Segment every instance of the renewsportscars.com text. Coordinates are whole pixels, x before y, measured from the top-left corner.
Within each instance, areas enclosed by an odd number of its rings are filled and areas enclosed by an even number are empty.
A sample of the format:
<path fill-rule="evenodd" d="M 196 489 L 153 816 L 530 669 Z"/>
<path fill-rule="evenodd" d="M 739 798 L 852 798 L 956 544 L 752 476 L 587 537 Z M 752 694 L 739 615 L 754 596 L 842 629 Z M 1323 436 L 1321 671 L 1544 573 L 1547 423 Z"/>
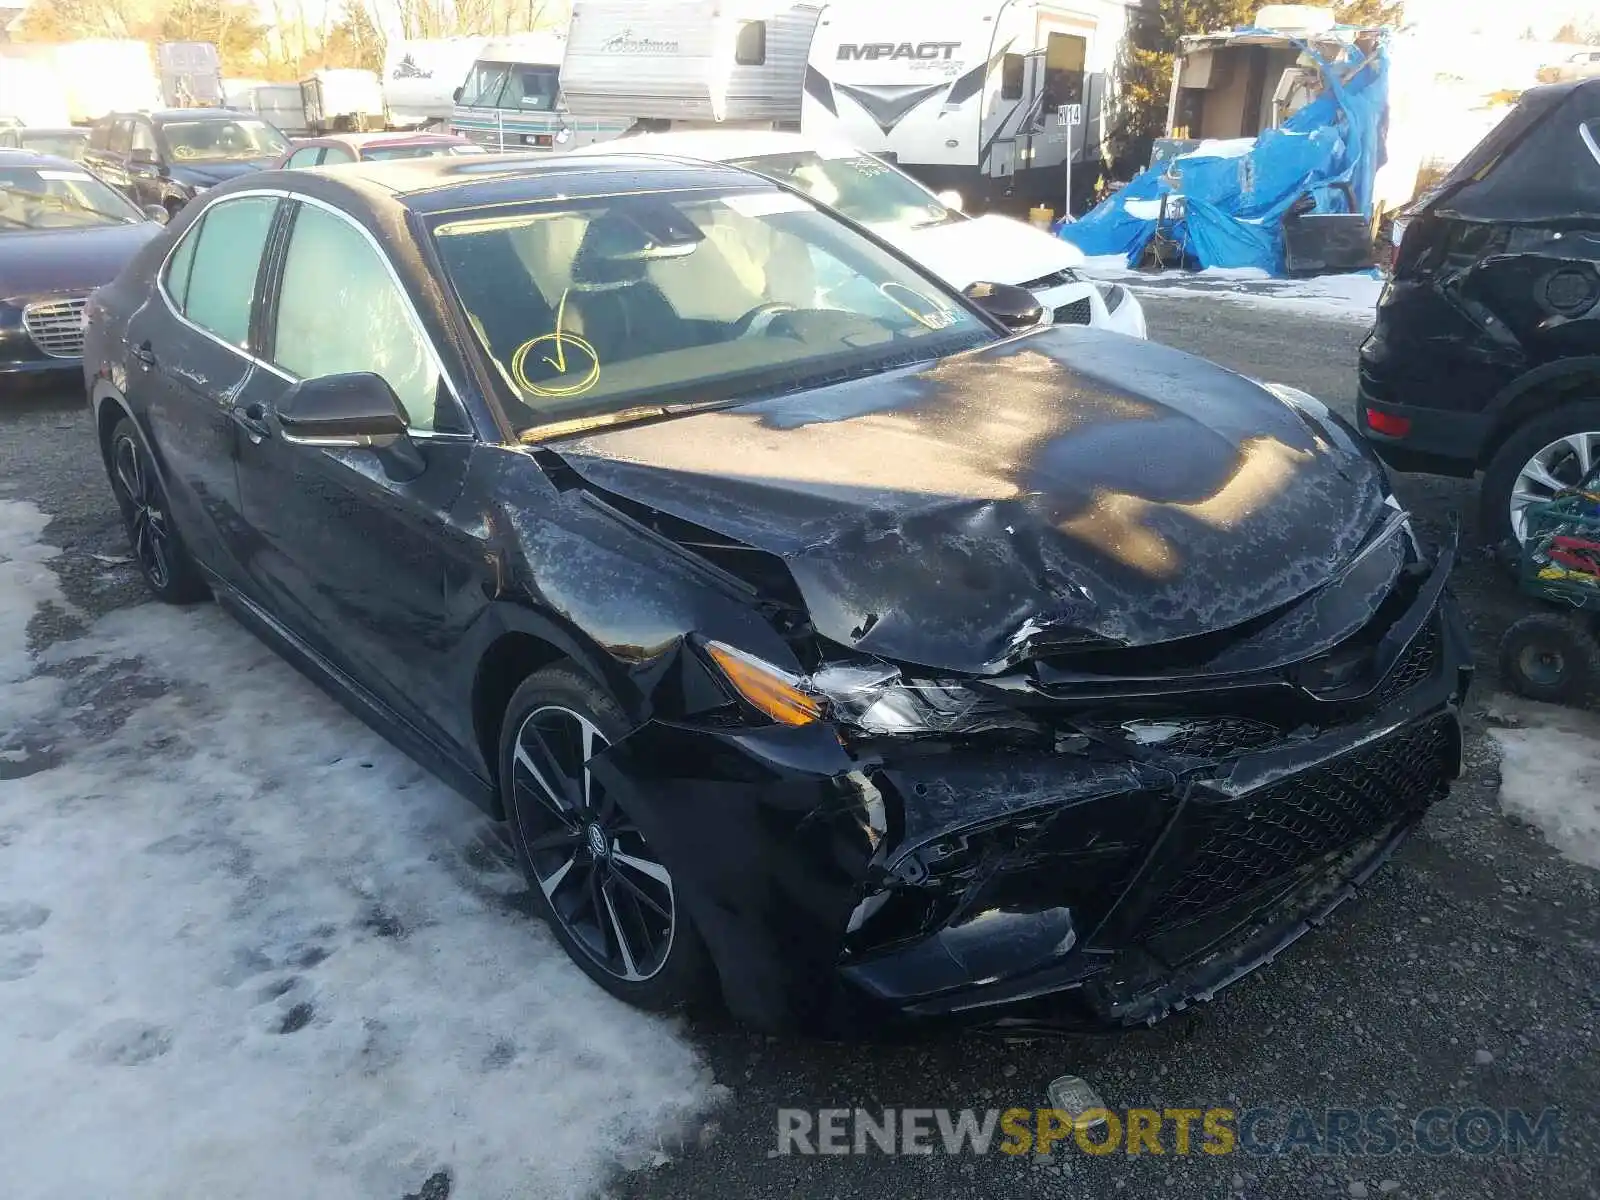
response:
<path fill-rule="evenodd" d="M 1410 1115 L 1390 1108 L 1309 1110 L 1259 1107 L 1245 1109 L 1217 1108 L 1091 1109 L 1075 1116 L 1059 1109 L 790 1109 L 777 1110 L 777 1155 L 1049 1154 L 1059 1150 L 1089 1154 L 1256 1155 L 1306 1154 L 1345 1157 L 1558 1154 L 1561 1111 L 1433 1107 Z"/>

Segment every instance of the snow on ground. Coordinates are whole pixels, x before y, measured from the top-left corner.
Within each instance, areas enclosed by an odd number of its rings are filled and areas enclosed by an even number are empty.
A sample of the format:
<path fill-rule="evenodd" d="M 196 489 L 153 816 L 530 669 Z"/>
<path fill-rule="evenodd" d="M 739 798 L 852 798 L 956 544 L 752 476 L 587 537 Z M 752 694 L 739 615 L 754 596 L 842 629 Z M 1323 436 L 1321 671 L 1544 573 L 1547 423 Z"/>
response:
<path fill-rule="evenodd" d="M 1122 282 L 1141 295 L 1166 297 L 1215 299 L 1332 319 L 1371 322 L 1384 281 L 1374 273 L 1339 274 L 1292 279 L 1276 278 L 1259 268 L 1209 268 L 1196 272 L 1143 272 L 1130 269 L 1123 255 L 1087 256 L 1081 269 L 1094 277 Z"/>
<path fill-rule="evenodd" d="M 1539 704 L 1511 697 L 1497 697 L 1489 716 L 1499 725 L 1490 731 L 1502 754 L 1500 800 L 1504 812 L 1539 827 L 1548 842 L 1572 860 L 1600 870 L 1600 714 Z"/>
<path fill-rule="evenodd" d="M 521 882 L 508 871 L 488 820 L 341 709 L 212 606 L 183 611 L 152 604 L 118 612 L 39 657 L 32 718 L 0 727 L 0 924 L 0 1152 L 10 1197 L 398 1199 L 445 1171 L 458 1197 L 571 1196 L 600 1188 L 614 1167 L 652 1161 L 722 1096 L 677 1026 L 616 1004 L 569 964 L 544 927 L 518 910 Z M 30 503 L 0 503 L 0 686 L 9 694 L 27 671 L 24 625 L 37 603 L 59 597 L 40 538 L 46 518 Z"/>

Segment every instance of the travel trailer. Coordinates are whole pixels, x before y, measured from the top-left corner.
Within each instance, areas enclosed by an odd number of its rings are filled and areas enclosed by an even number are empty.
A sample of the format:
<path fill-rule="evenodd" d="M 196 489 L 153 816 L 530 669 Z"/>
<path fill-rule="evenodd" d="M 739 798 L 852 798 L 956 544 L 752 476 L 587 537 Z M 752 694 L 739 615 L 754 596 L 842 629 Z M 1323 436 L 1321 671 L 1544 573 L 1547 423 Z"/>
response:
<path fill-rule="evenodd" d="M 215 43 L 192 41 L 188 42 L 164 42 L 157 45 L 156 56 L 163 102 L 169 108 L 206 107 L 222 106 L 223 92 L 218 48 Z"/>
<path fill-rule="evenodd" d="M 387 121 L 381 82 L 375 72 L 351 68 L 327 68 L 314 71 L 300 83 L 300 88 L 306 126 L 315 134 L 335 132 L 359 132 L 385 129 Z"/>
<path fill-rule="evenodd" d="M 454 97 L 490 39 L 483 37 L 455 37 L 440 39 L 398 40 L 389 43 L 384 64 L 383 93 L 389 116 L 389 124 L 396 129 L 420 129 L 447 126 L 454 110 Z"/>
<path fill-rule="evenodd" d="M 450 131 L 492 151 L 534 151 L 581 145 L 621 134 L 627 124 L 575 119 L 563 103 L 561 73 L 566 44 L 564 34 L 544 30 L 492 40 L 484 46 L 455 97 L 456 101 L 450 120 Z"/>
<path fill-rule="evenodd" d="M 14 122 L 23 126 L 44 127 L 63 127 L 71 124 L 68 90 L 48 59 L 15 56 L 4 52 L 13 48 L 8 45 L 0 50 L 0 123 Z"/>
<path fill-rule="evenodd" d="M 311 132 L 307 122 L 302 90 L 299 84 L 277 84 L 259 80 L 237 79 L 223 79 L 224 107 L 255 113 L 290 137 L 305 135 Z"/>
<path fill-rule="evenodd" d="M 893 162 L 931 187 L 956 190 L 983 203 L 1011 197 L 1061 205 L 1069 161 L 1097 162 L 1106 136 L 1106 101 L 1116 95 L 1115 69 L 1136 0 L 1083 0 L 1070 6 L 1043 0 L 920 0 L 914 5 L 848 2 L 825 7 L 812 42 L 804 83 L 802 127 L 810 136 L 847 141 Z M 1096 171 L 1086 168 L 1073 177 L 1074 192 L 1087 193 Z"/>
<path fill-rule="evenodd" d="M 0 74 L 10 77 L 4 91 L 29 95 L 35 87 L 39 88 L 39 103 L 49 105 L 52 125 L 89 124 L 114 111 L 135 111 L 162 107 L 161 90 L 148 42 L 122 39 L 85 39 L 66 43 L 5 43 L 0 46 Z M 24 120 L 25 124 L 43 125 L 45 120 Z M 59 119 L 64 104 L 66 121 Z"/>
<path fill-rule="evenodd" d="M 566 102 L 575 118 L 649 130 L 707 126 L 797 130 L 801 115 L 800 97 L 809 46 L 821 10 L 819 5 L 772 0 L 579 0 L 574 5 L 561 79 Z"/>

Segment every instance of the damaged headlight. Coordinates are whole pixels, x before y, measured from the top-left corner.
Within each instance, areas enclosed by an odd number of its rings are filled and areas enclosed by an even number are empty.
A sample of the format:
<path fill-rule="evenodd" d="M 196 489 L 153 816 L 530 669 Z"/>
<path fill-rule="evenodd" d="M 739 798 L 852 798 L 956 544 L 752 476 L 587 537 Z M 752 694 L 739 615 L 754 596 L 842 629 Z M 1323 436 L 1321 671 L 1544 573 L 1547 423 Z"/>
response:
<path fill-rule="evenodd" d="M 711 641 L 706 647 L 725 677 L 746 702 L 781 724 L 799 725 L 826 718 L 875 735 L 904 735 L 933 733 L 971 733 L 994 729 L 1033 728 L 1033 724 L 1023 715 L 958 681 L 907 678 L 893 665 L 877 663 L 827 665 L 809 676 L 799 676 L 729 646 Z"/>
<path fill-rule="evenodd" d="M 957 682 L 908 679 L 895 667 L 877 664 L 864 666 L 848 665 L 827 666 L 809 678 L 812 688 L 827 700 L 832 717 L 868 733 L 888 735 L 901 734 L 970 732 L 1018 725 L 1020 717 L 974 689 Z"/>

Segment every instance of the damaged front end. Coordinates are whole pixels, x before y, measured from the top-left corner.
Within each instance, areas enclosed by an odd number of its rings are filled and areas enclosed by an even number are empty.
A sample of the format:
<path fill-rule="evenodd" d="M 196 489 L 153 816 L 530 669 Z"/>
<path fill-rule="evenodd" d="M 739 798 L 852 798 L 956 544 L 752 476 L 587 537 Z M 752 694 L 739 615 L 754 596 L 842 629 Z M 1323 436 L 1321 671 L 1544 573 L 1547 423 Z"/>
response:
<path fill-rule="evenodd" d="M 1394 508 L 1338 575 L 1310 593 L 1231 629 L 1145 646 L 1052 642 L 1046 632 L 1018 637 L 1012 661 L 997 673 L 955 677 L 861 655 L 818 638 L 805 674 L 782 671 L 711 641 L 693 646 L 682 667 L 701 682 L 675 691 L 702 698 L 652 720 L 595 764 L 669 861 L 736 1015 L 758 1026 L 854 1034 L 905 1017 L 1117 1026 L 1155 1021 L 1260 966 L 1353 891 L 1447 788 L 1462 764 L 1458 713 L 1471 677 L 1463 626 L 1446 588 L 1455 546 L 1427 560 Z"/>

